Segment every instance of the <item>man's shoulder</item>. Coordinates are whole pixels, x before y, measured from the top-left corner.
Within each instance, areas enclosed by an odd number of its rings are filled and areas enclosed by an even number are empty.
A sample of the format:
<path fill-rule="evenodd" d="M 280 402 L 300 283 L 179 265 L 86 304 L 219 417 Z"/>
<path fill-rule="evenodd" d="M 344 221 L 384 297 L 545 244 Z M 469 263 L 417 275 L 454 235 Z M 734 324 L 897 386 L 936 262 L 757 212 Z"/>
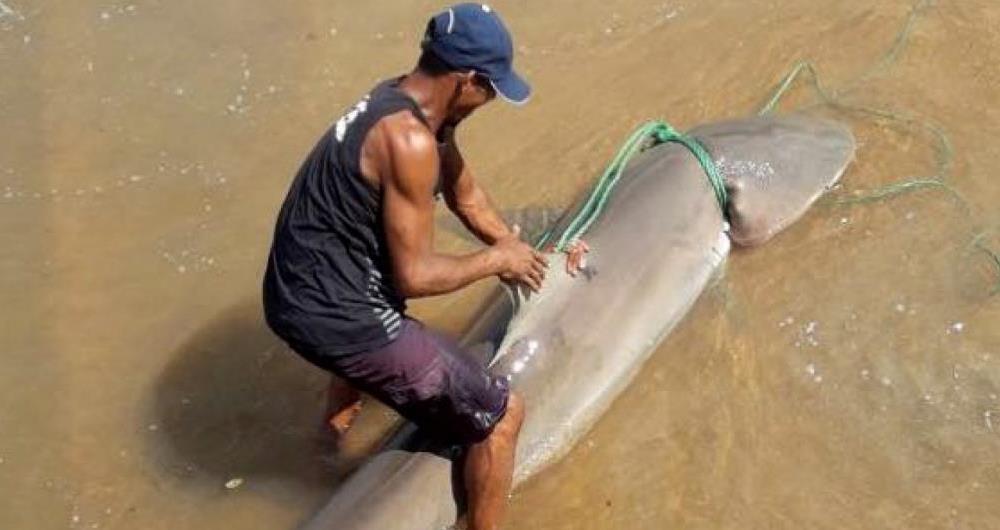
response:
<path fill-rule="evenodd" d="M 409 110 L 400 110 L 400 111 L 387 115 L 378 121 L 374 127 L 380 137 L 381 143 L 386 147 L 388 151 L 396 155 L 421 157 L 436 153 L 437 142 L 434 136 L 426 126 Z"/>
<path fill-rule="evenodd" d="M 372 146 L 378 154 L 382 184 L 409 191 L 417 195 L 423 195 L 423 188 L 433 186 L 437 179 L 439 162 L 436 139 L 426 126 L 409 111 L 402 111 L 385 117 L 375 126 Z"/>

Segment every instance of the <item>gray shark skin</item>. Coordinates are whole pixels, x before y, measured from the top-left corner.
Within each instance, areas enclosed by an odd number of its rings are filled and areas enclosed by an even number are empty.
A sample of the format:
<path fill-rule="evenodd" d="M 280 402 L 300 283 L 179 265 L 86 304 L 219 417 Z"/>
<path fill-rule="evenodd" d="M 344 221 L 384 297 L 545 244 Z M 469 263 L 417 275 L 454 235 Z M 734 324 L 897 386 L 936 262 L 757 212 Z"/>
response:
<path fill-rule="evenodd" d="M 517 448 L 514 483 L 519 484 L 566 454 L 632 380 L 662 338 L 682 319 L 723 263 L 730 250 L 730 239 L 746 247 L 762 243 L 797 219 L 822 192 L 838 180 L 853 157 L 855 146 L 851 132 L 837 123 L 807 116 L 771 116 L 724 122 L 698 127 L 690 132 L 706 146 L 724 176 L 731 195 L 729 229 L 702 167 L 684 146 L 670 143 L 651 148 L 632 161 L 601 217 L 585 235 L 591 248 L 585 273 L 573 278 L 564 273 L 563 255 L 550 255 L 550 271 L 542 291 L 526 296 L 499 288 L 461 340 L 469 352 L 488 365 L 493 373 L 509 376 L 513 388 L 525 398 L 527 414 Z M 461 486 L 452 480 L 455 461 L 449 452 L 435 447 L 411 425 L 406 425 L 376 454 L 343 483 L 326 506 L 300 527 L 305 530 L 432 530 L 452 526 L 461 510 Z"/>
<path fill-rule="evenodd" d="M 729 197 L 728 213 L 732 228 L 729 234 L 732 241 L 741 246 L 755 246 L 765 242 L 799 218 L 827 187 L 838 180 L 854 150 L 854 141 L 846 129 L 830 122 L 798 115 L 790 115 L 779 118 L 763 118 L 722 122 L 701 126 L 689 131 L 705 145 L 726 181 Z M 832 174 L 831 168 L 840 168 Z"/>

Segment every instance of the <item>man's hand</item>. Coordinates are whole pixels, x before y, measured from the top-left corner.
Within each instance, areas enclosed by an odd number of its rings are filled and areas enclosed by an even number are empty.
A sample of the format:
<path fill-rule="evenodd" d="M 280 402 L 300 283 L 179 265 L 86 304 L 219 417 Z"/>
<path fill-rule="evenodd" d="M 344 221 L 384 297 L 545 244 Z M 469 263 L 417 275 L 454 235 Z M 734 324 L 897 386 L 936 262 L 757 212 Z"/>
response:
<path fill-rule="evenodd" d="M 532 291 L 537 292 L 541 289 L 548 263 L 544 255 L 520 239 L 520 228 L 515 226 L 512 234 L 499 240 L 491 247 L 491 251 L 495 253 L 500 263 L 500 271 L 498 275 L 503 281 L 520 283 L 529 287 Z"/>

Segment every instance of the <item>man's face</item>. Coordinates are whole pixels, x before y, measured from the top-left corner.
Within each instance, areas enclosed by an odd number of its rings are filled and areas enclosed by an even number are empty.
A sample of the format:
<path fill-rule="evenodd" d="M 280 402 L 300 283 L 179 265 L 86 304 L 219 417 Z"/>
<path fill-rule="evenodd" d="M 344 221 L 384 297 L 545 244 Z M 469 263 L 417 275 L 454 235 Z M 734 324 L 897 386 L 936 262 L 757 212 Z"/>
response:
<path fill-rule="evenodd" d="M 452 74 L 459 76 L 457 94 L 449 111 L 446 124 L 452 126 L 456 126 L 477 109 L 495 98 L 496 94 L 489 80 L 484 76 L 473 72 Z"/>

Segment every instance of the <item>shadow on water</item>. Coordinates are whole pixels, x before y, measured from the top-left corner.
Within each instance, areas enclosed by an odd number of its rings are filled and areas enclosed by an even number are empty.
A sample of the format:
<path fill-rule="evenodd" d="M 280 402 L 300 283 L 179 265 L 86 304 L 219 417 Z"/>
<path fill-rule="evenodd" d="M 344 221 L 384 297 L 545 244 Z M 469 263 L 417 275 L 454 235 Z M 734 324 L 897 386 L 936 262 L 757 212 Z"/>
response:
<path fill-rule="evenodd" d="M 452 462 L 452 492 L 460 510 L 464 507 L 461 466 L 455 448 L 437 443 L 411 425 L 399 429 L 398 415 L 366 397 L 364 409 L 341 447 L 336 447 L 322 425 L 330 375 L 301 359 L 266 327 L 258 301 L 249 299 L 219 314 L 178 348 L 156 382 L 151 403 L 151 423 L 157 427 L 151 439 L 155 464 L 164 475 L 215 489 L 238 477 L 257 492 L 265 490 L 279 496 L 290 486 L 321 499 L 333 492 L 354 469 L 381 447 L 409 453 L 429 453 Z"/>
<path fill-rule="evenodd" d="M 329 376 L 301 359 L 270 332 L 263 320 L 259 302 L 248 300 L 225 311 L 188 339 L 175 353 L 156 383 L 151 408 L 158 433 L 153 439 L 158 464 L 168 474 L 183 478 L 205 477 L 225 481 L 236 477 L 297 483 L 305 488 L 331 487 L 351 469 L 359 457 L 336 452 L 330 440 L 321 427 Z"/>

